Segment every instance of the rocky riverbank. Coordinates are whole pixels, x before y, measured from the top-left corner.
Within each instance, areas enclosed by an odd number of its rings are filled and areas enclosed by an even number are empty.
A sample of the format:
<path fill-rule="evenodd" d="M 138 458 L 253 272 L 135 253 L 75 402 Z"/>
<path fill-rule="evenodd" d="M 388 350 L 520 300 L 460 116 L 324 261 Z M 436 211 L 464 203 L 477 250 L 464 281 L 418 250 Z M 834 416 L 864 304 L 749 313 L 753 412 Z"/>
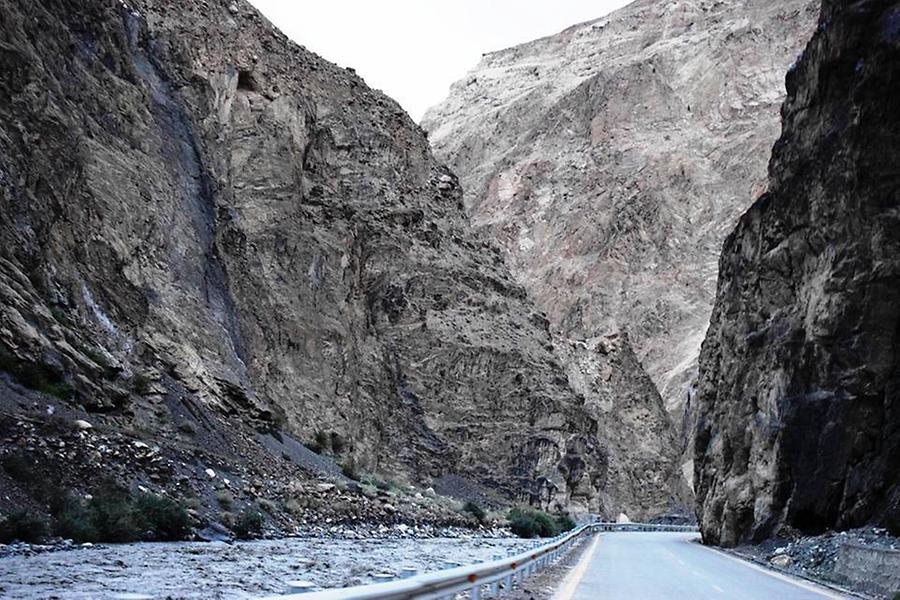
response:
<path fill-rule="evenodd" d="M 324 527 L 309 530 L 307 536 L 229 544 L 220 542 L 148 543 L 117 545 L 72 546 L 66 551 L 53 551 L 48 547 L 20 545 L 4 547 L 0 552 L 0 596 L 27 599 L 83 599 L 114 598 L 131 593 L 145 594 L 151 598 L 192 599 L 241 599 L 285 591 L 286 581 L 303 580 L 322 587 L 340 587 L 374 582 L 378 574 L 399 575 L 402 568 L 429 570 L 443 566 L 445 562 L 469 563 L 524 548 L 528 541 L 504 536 L 499 532 L 475 535 L 464 531 L 450 529 L 429 531 L 397 525 L 368 531 L 362 529 L 346 530 L 338 537 Z"/>

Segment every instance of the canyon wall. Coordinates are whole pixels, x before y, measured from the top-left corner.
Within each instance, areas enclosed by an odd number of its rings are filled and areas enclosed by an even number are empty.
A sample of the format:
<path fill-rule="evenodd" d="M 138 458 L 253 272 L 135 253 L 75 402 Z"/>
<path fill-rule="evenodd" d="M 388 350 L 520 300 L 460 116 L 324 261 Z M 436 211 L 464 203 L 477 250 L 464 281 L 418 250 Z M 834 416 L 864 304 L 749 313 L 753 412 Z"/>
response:
<path fill-rule="evenodd" d="M 485 55 L 479 65 L 451 88 L 449 98 L 428 112 L 423 122 L 436 153 L 460 176 L 467 210 L 474 224 L 490 232 L 501 244 L 514 275 L 547 314 L 554 332 L 574 340 L 623 330 L 677 423 L 696 369 L 697 358 L 712 308 L 720 246 L 742 212 L 765 187 L 767 157 L 777 136 L 784 73 L 811 35 L 818 7 L 816 0 L 767 1 L 639 0 L 606 17 L 571 27 L 556 35 Z"/>
<path fill-rule="evenodd" d="M 768 189 L 741 218 L 723 247 L 715 308 L 700 358 L 700 384 L 691 409 L 697 417 L 695 448 L 698 514 L 705 541 L 729 545 L 758 540 L 786 526 L 810 533 L 878 523 L 900 533 L 900 260 L 900 183 L 897 158 L 900 154 L 900 116 L 897 111 L 900 83 L 900 3 L 882 0 L 848 3 L 824 0 L 817 32 L 787 76 L 787 98 L 782 108 L 783 130 L 770 161 Z"/>
<path fill-rule="evenodd" d="M 87 419 L 97 433 L 122 431 L 123 439 L 155 443 L 172 468 L 152 482 L 135 462 L 123 476 L 157 489 L 211 464 L 237 482 L 268 474 L 273 487 L 285 481 L 272 467 L 293 459 L 283 444 L 325 439 L 338 460 L 358 470 L 440 488 L 472 490 L 500 502 L 530 502 L 582 512 L 600 510 L 610 464 L 598 436 L 599 426 L 556 358 L 546 319 L 511 276 L 500 249 L 468 224 L 456 176 L 434 159 L 425 136 L 392 99 L 368 88 L 351 69 L 337 68 L 288 40 L 244 1 L 3 0 L 0 4 L 0 339 L 4 444 L 43 452 L 44 443 L 25 434 L 52 414 Z M 113 472 L 114 455 L 103 457 L 93 448 L 50 465 L 67 485 L 83 484 L 82 467 Z"/>

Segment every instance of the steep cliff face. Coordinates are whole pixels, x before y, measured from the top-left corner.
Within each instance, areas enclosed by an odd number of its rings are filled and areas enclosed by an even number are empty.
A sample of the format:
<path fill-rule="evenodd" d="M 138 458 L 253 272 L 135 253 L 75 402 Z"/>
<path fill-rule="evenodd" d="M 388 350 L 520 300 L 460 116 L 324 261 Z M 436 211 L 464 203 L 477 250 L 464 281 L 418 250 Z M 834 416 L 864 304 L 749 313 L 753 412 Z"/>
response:
<path fill-rule="evenodd" d="M 322 433 L 342 461 L 355 461 L 360 469 L 427 483 L 445 475 L 460 476 L 508 501 L 537 498 L 582 510 L 597 508 L 606 462 L 597 441 L 597 426 L 554 359 L 546 321 L 511 277 L 499 250 L 468 227 L 456 178 L 434 160 L 423 133 L 392 100 L 367 88 L 361 79 L 290 43 L 245 2 L 44 0 L 0 3 L 0 347 L 10 389 L 35 388 L 48 400 L 139 438 L 151 438 L 173 457 L 176 471 L 215 457 L 225 469 L 258 450 L 257 430 L 307 441 Z M 5 416 L 45 411 L 4 391 Z M 282 449 L 270 462 L 291 458 Z"/>
<path fill-rule="evenodd" d="M 706 541 L 728 544 L 761 538 L 786 525 L 810 532 L 875 523 L 900 531 L 900 358 L 900 229 L 898 221 L 898 158 L 900 154 L 900 119 L 896 104 L 900 88 L 900 3 L 881 0 L 847 3 L 825 0 L 817 32 L 787 78 L 788 97 L 783 106 L 783 132 L 771 158 L 769 188 L 743 217 L 724 245 L 715 310 L 700 360 L 701 377 L 694 410 L 700 416 L 696 432 L 697 511 Z"/>
<path fill-rule="evenodd" d="M 740 215 L 764 187 L 766 158 L 778 133 L 778 108 L 783 97 L 782 77 L 812 32 L 817 6 L 815 0 L 767 1 L 639 0 L 607 17 L 570 28 L 560 34 L 486 55 L 478 66 L 452 87 L 449 98 L 426 114 L 424 123 L 437 156 L 445 160 L 461 178 L 467 208 L 474 223 L 490 231 L 504 245 L 512 271 L 564 336 L 579 338 L 617 330 L 627 331 L 636 353 L 678 421 L 688 385 L 696 373 L 696 361 L 711 310 L 720 245 Z"/>
<path fill-rule="evenodd" d="M 566 368 L 571 386 L 587 400 L 585 408 L 598 421 L 598 441 L 608 462 L 605 485 L 600 497 L 600 508 L 603 513 L 613 515 L 623 512 L 634 520 L 645 520 L 664 515 L 674 516 L 684 511 L 689 504 L 682 491 L 676 458 L 678 445 L 676 435 L 654 384 L 643 370 L 626 336 L 612 334 L 577 340 L 556 340 L 557 353 Z"/>

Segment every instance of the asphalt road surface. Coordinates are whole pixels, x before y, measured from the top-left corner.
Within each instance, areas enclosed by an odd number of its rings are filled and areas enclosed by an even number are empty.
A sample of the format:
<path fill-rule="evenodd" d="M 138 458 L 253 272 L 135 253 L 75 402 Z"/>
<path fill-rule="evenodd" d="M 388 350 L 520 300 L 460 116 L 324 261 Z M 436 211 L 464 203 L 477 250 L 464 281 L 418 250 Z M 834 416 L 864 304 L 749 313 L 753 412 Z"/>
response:
<path fill-rule="evenodd" d="M 697 600 L 702 599 L 725 600 L 806 600 L 843 599 L 847 597 L 800 579 L 794 579 L 700 545 L 697 533 L 623 533 L 600 534 L 591 542 L 578 564 L 562 584 L 554 600 Z"/>

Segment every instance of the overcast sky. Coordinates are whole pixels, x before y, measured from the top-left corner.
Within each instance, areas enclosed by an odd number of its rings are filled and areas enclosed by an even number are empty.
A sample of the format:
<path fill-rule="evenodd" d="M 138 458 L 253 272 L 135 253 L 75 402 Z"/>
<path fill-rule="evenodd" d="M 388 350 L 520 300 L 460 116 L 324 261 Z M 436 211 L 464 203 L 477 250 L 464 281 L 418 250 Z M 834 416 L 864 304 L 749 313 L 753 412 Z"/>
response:
<path fill-rule="evenodd" d="M 626 4 L 629 0 L 331 0 L 312 2 L 304 0 L 249 0 L 291 39 L 342 67 L 353 67 L 371 87 L 380 89 L 397 100 L 417 122 L 427 108 L 441 101 L 446 95 L 451 84 L 476 65 L 482 53 L 504 48 L 557 32 L 571 25 L 600 17 Z"/>

